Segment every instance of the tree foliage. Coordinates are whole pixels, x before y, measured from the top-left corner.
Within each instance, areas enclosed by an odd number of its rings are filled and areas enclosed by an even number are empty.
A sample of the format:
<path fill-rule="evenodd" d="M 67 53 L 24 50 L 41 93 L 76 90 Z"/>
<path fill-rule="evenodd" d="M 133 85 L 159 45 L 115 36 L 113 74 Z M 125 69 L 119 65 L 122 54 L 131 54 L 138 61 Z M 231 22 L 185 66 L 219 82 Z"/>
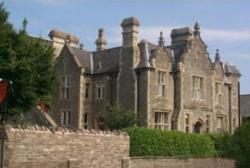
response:
<path fill-rule="evenodd" d="M 136 114 L 132 111 L 128 111 L 124 109 L 119 105 L 115 105 L 117 106 L 109 107 L 108 107 L 101 117 L 104 119 L 104 122 L 107 129 L 112 130 L 117 130 L 132 126 L 134 126 L 137 122 Z"/>
<path fill-rule="evenodd" d="M 12 81 L 12 89 L 13 91 L 11 95 L 9 95 L 8 101 L 5 109 L 1 115 L 2 119 L 6 120 L 29 111 L 32 107 L 36 105 L 38 101 L 42 99 L 47 102 L 51 102 L 52 93 L 55 86 L 55 77 L 53 67 L 53 49 L 49 46 L 47 42 L 39 38 L 35 38 L 28 35 L 26 31 L 27 21 L 28 20 L 24 19 L 23 24 L 23 28 L 18 31 L 14 30 L 13 26 L 8 22 L 8 13 L 5 9 L 3 4 L 0 4 L 0 78 L 6 79 Z"/>
<path fill-rule="evenodd" d="M 239 168 L 245 168 L 250 167 L 250 122 L 246 122 L 240 127 L 236 130 L 232 138 L 231 143 L 231 149 L 232 147 L 234 157 L 236 161 L 236 167 Z"/>

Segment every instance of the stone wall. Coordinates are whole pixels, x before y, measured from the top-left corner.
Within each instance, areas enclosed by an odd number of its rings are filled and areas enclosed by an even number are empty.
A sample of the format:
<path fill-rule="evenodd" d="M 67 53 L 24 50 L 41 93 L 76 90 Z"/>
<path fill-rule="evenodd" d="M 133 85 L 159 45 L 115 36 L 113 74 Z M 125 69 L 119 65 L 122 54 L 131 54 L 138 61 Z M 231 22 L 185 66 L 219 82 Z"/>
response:
<path fill-rule="evenodd" d="M 232 160 L 222 159 L 218 158 L 196 159 L 175 159 L 157 158 L 125 158 L 123 162 L 123 168 L 234 168 L 234 161 Z"/>
<path fill-rule="evenodd" d="M 33 167 L 38 168 L 83 168 L 118 168 L 122 167 L 122 159 L 129 156 L 129 138 L 126 134 L 120 133 L 86 131 L 74 131 L 64 130 L 52 132 L 46 128 L 42 128 L 16 129 L 10 127 L 6 129 L 7 140 L 5 140 L 5 150 L 4 154 L 5 160 L 5 167 L 12 168 L 29 168 Z"/>

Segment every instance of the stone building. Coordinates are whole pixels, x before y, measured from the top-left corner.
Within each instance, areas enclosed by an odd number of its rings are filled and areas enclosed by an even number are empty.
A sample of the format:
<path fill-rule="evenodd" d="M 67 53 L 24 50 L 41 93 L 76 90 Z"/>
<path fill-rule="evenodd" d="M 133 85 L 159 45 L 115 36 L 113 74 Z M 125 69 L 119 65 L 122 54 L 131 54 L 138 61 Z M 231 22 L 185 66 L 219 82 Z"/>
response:
<path fill-rule="evenodd" d="M 243 94 L 245 95 L 240 95 L 240 113 L 242 118 L 248 120 L 246 119 L 250 120 L 250 94 Z"/>
<path fill-rule="evenodd" d="M 237 127 L 239 122 L 238 99 L 238 85 L 240 74 L 234 65 L 222 62 L 220 57 L 219 50 L 216 51 L 215 60 L 211 60 L 207 51 L 207 47 L 200 35 L 200 25 L 196 23 L 193 30 L 187 27 L 172 30 L 171 35 L 171 45 L 165 45 L 162 31 L 160 35 L 158 44 L 154 44 L 146 40 L 142 40 L 138 43 L 138 36 L 140 24 L 138 18 L 132 17 L 123 20 L 121 24 L 122 30 L 122 46 L 111 48 L 106 48 L 107 41 L 106 41 L 103 29 L 99 29 L 98 36 L 96 42 L 96 51 L 89 51 L 83 48 L 82 45 L 78 48 L 78 38 L 55 30 L 50 33 L 50 37 L 53 41 L 53 45 L 61 47 L 61 51 L 57 59 L 56 65 L 58 74 L 58 81 L 59 85 L 53 110 L 53 115 L 56 121 L 61 125 L 67 127 L 93 129 L 102 129 L 104 126 L 103 120 L 100 116 L 104 111 L 107 106 L 112 106 L 118 103 L 124 108 L 128 110 L 133 110 L 141 119 L 139 125 L 145 127 L 166 130 L 179 130 L 185 132 L 194 132 L 198 133 L 211 132 L 232 132 Z M 59 54 L 58 49 L 55 54 Z"/>

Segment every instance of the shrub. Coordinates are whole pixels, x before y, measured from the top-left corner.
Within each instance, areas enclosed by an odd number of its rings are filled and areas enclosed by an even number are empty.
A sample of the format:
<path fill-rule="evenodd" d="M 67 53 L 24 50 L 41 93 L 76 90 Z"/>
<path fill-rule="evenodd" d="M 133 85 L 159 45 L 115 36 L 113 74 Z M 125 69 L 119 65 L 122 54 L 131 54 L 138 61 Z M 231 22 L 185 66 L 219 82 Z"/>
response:
<path fill-rule="evenodd" d="M 157 130 L 142 128 L 133 128 L 128 128 L 124 130 L 129 134 L 130 138 L 130 156 L 166 156 L 197 157 L 204 157 L 215 156 L 216 152 L 214 145 L 214 143 L 210 137 L 211 136 L 196 134 L 188 134 L 180 132 L 174 131 L 164 132 L 166 131 Z"/>
<path fill-rule="evenodd" d="M 223 134 L 210 134 L 210 136 L 213 141 L 215 146 L 215 150 L 217 151 L 217 156 L 222 157 L 232 158 L 233 157 L 232 140 L 232 135 L 228 134 L 229 133 L 225 133 Z"/>
<path fill-rule="evenodd" d="M 236 167 L 239 168 L 245 168 L 250 167 L 250 122 L 246 122 L 246 123 L 236 130 L 235 133 L 232 138 L 232 147 L 233 152 L 236 162 Z"/>
<path fill-rule="evenodd" d="M 135 125 L 137 122 L 136 114 L 132 111 L 129 111 L 124 109 L 119 105 L 118 105 L 111 107 L 107 107 L 105 111 L 103 112 L 101 117 L 104 119 L 105 125 L 107 129 L 111 130 L 115 130 L 122 129 L 128 127 L 135 126 Z"/>

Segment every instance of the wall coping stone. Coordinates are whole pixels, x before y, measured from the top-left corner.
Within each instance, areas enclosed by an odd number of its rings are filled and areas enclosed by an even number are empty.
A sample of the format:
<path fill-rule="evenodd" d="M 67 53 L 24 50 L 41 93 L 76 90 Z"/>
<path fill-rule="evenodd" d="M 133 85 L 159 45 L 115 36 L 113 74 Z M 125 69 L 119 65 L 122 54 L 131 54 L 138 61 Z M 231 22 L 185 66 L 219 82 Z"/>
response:
<path fill-rule="evenodd" d="M 15 126 L 17 127 L 10 125 L 5 125 L 5 128 L 4 128 L 8 136 L 8 133 L 17 132 L 25 132 L 42 133 L 62 135 L 76 135 L 93 136 L 97 136 L 116 137 L 125 137 L 129 138 L 128 134 L 126 132 L 120 131 L 103 131 L 95 130 L 77 129 L 60 128 L 54 129 L 42 126 L 35 125 L 33 126 L 23 127 L 19 125 Z"/>

